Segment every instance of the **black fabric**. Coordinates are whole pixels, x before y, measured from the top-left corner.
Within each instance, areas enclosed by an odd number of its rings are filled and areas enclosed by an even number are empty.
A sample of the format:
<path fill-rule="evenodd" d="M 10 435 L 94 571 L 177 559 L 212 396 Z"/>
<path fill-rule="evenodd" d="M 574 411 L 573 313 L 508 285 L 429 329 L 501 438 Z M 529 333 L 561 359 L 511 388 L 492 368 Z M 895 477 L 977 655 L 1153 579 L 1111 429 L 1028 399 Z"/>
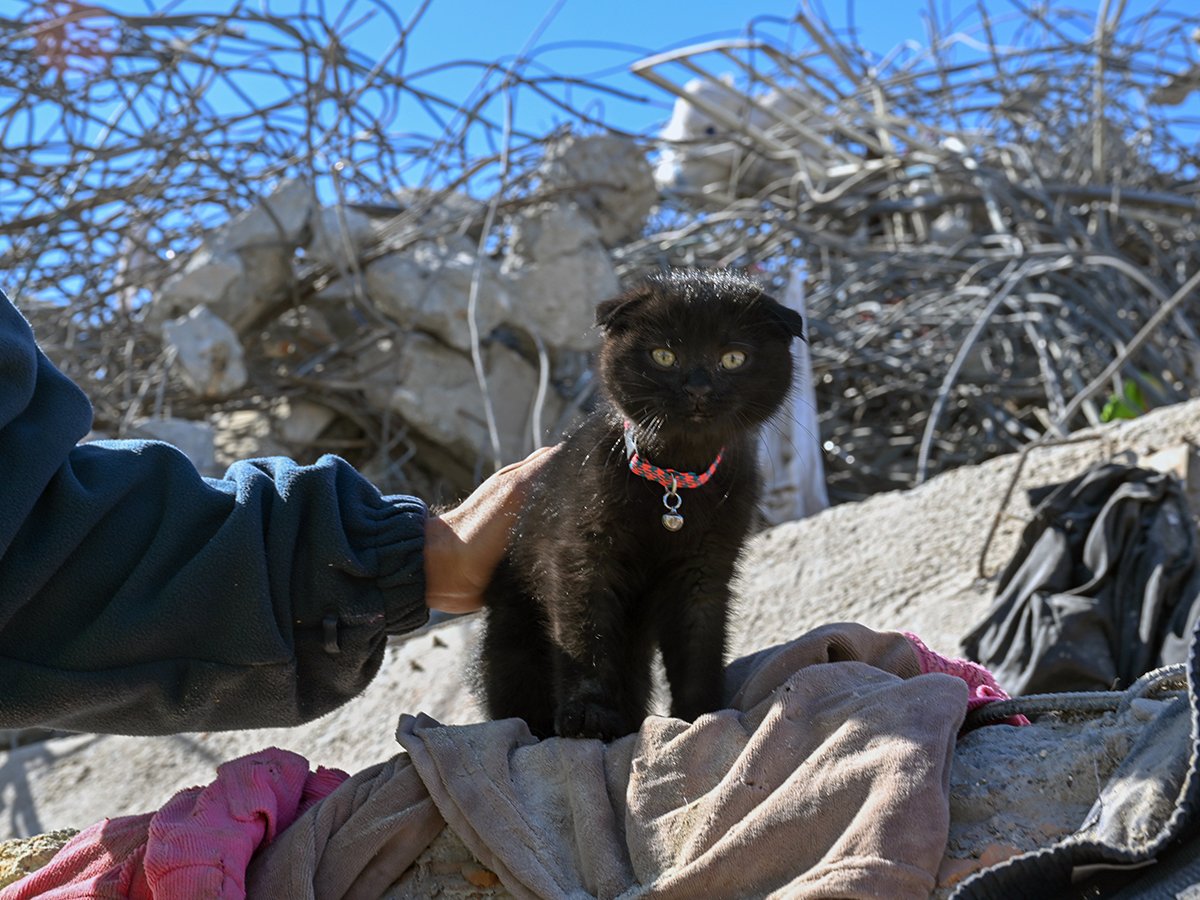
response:
<path fill-rule="evenodd" d="M 1172 475 L 1118 464 L 1104 464 L 1066 483 L 1032 491 L 1029 496 L 1036 509 L 1015 556 L 1002 575 L 995 602 L 984 620 L 962 643 L 966 655 L 988 667 L 1011 695 L 1082 690 L 1106 690 L 1127 686 L 1152 668 L 1185 660 L 1190 636 L 1200 610 L 1200 566 L 1197 562 L 1197 533 L 1182 487 Z"/>
<path fill-rule="evenodd" d="M 1148 867 L 1140 867 L 1131 871 L 1119 890 L 1114 891 L 1109 880 L 1112 876 L 1100 875 L 1082 885 L 1084 896 L 1108 897 L 1113 900 L 1168 900 L 1188 896 L 1194 898 L 1200 895 L 1200 832 L 1193 827 L 1193 833 L 1187 838 L 1168 848 L 1157 862 Z"/>

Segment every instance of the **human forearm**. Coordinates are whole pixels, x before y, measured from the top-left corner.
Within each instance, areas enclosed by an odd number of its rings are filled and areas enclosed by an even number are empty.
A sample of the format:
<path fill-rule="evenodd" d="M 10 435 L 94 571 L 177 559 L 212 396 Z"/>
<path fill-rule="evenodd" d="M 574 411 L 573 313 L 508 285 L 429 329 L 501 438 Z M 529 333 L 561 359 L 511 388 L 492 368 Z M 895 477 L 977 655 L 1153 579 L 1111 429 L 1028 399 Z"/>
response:
<path fill-rule="evenodd" d="M 153 442 L 113 442 L 75 447 L 90 425 L 90 408 L 82 394 L 38 352 L 28 327 L 4 297 L 0 299 L 0 533 L 0 726 L 49 725 L 71 729 L 152 732 L 292 723 L 316 716 L 362 690 L 380 664 L 387 633 L 413 628 L 425 620 L 423 555 L 425 506 L 413 498 L 384 498 L 348 465 L 331 457 L 304 468 L 283 459 L 237 464 L 224 480 L 203 480 L 178 450 Z"/>

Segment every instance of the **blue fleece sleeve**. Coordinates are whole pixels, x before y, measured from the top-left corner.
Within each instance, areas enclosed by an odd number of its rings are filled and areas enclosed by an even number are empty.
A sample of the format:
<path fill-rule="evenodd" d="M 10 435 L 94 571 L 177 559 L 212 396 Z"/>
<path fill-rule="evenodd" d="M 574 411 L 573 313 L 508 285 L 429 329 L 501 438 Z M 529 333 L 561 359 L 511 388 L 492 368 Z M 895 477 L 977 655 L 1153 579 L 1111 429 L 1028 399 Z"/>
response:
<path fill-rule="evenodd" d="M 426 508 L 417 498 L 383 497 L 347 463 L 330 455 L 307 467 L 279 457 L 238 463 L 221 479 L 203 479 L 183 454 L 166 443 L 112 440 L 76 446 L 91 425 L 88 399 L 37 348 L 30 328 L 6 297 L 0 294 L 0 727 L 46 726 L 73 730 L 144 734 L 294 724 L 314 718 L 359 693 L 379 669 L 388 634 L 409 630 L 425 622 L 423 554 Z"/>

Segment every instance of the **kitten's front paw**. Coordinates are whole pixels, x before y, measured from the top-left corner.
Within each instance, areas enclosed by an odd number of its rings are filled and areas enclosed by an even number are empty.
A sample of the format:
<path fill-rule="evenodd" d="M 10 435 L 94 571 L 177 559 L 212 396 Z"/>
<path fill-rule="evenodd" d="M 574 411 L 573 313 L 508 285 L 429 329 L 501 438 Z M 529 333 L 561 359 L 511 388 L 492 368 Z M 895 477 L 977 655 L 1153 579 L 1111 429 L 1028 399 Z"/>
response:
<path fill-rule="evenodd" d="M 555 728 L 558 735 L 564 737 L 595 738 L 606 741 L 621 737 L 636 730 L 637 724 L 631 723 L 626 716 L 616 709 L 594 700 L 572 699 L 563 703 L 558 710 L 556 717 Z"/>

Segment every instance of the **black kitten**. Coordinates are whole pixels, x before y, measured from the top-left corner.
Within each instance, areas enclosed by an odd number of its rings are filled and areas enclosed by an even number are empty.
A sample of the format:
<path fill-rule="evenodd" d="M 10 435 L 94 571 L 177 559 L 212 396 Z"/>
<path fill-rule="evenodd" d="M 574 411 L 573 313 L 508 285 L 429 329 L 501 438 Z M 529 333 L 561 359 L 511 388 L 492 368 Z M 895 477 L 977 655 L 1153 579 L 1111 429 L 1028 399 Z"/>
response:
<path fill-rule="evenodd" d="M 756 460 L 758 430 L 781 406 L 792 382 L 791 338 L 802 335 L 802 317 L 764 294 L 752 281 L 729 273 L 688 271 L 652 276 L 638 287 L 597 307 L 597 322 L 604 334 L 598 363 L 604 401 L 567 440 L 542 473 L 515 532 L 510 551 L 488 588 L 481 665 L 486 708 L 491 718 L 523 717 L 534 734 L 612 738 L 637 730 L 648 711 L 653 645 L 660 646 L 672 696 L 671 715 L 689 720 L 719 707 L 721 701 L 727 613 L 736 560 L 754 523 L 761 484 Z"/>

